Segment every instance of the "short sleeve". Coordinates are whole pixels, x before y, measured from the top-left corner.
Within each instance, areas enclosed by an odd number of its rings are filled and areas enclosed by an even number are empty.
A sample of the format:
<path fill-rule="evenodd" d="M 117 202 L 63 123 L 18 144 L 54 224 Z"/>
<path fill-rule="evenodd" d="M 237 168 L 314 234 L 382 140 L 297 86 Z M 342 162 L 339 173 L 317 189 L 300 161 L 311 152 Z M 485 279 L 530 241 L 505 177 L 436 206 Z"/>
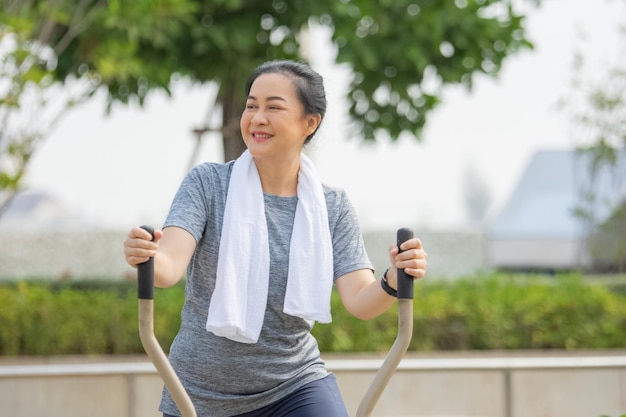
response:
<path fill-rule="evenodd" d="M 333 246 L 334 266 L 334 279 L 359 269 L 374 269 L 366 250 L 357 214 L 353 206 L 346 195 L 345 191 L 339 190 L 335 195 L 331 209 L 329 206 L 329 218 L 335 218 L 335 224 L 331 226 Z"/>
<path fill-rule="evenodd" d="M 209 211 L 210 203 L 207 201 L 211 196 L 210 178 L 208 178 L 211 172 L 198 165 L 187 174 L 176 193 L 172 203 L 167 217 L 163 227 L 169 227 L 173 226 L 182 228 L 191 234 L 197 242 L 202 238 L 206 225 L 207 220 L 210 214 Z"/>

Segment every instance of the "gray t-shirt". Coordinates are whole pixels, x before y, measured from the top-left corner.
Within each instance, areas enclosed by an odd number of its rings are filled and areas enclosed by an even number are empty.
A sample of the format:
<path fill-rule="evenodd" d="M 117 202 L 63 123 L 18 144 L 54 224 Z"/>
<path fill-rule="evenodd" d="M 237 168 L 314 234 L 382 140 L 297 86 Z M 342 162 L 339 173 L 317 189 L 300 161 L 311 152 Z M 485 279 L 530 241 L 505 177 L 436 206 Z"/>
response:
<path fill-rule="evenodd" d="M 305 385 L 328 375 L 315 339 L 310 333 L 312 327 L 306 320 L 285 314 L 283 308 L 287 279 L 290 240 L 298 197 L 286 197 L 264 194 L 270 249 L 270 276 L 268 300 L 262 330 L 257 344 L 239 343 L 210 333 L 205 328 L 210 300 L 214 289 L 220 238 L 229 180 L 233 161 L 225 164 L 207 163 L 196 166 L 186 177 L 174 198 L 169 214 L 163 227 L 176 226 L 188 231 L 198 243 L 188 267 L 181 327 L 170 349 L 169 359 L 193 402 L 199 416 L 230 416 L 248 412 L 272 403 Z M 344 191 L 324 185 L 334 257 L 334 279 L 357 269 L 373 269 L 365 249 L 356 214 Z M 175 415 L 179 413 L 169 393 L 164 389 L 160 411 Z M 241 253 L 243 262 L 246 255 Z"/>

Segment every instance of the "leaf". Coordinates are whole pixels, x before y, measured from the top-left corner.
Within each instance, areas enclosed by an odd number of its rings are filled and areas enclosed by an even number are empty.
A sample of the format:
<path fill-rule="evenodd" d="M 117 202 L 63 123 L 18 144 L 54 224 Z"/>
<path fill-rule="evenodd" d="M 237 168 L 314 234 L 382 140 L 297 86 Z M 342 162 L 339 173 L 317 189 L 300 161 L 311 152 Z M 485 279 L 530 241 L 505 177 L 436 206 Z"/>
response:
<path fill-rule="evenodd" d="M 52 76 L 61 83 L 72 76 L 80 76 L 85 65 L 108 91 L 110 101 L 126 103 L 136 98 L 140 104 L 152 89 L 168 89 L 174 74 L 182 74 L 194 82 L 213 82 L 227 87 L 217 98 L 223 103 L 239 103 L 247 75 L 260 62 L 273 58 L 300 59 L 299 30 L 315 20 L 331 27 L 337 48 L 337 63 L 346 63 L 353 73 L 362 75 L 362 81 L 353 83 L 347 96 L 352 122 L 360 129 L 364 140 L 373 140 L 382 132 L 395 140 L 403 133 L 409 133 L 418 139 L 431 111 L 437 107 L 441 88 L 449 84 L 460 84 L 469 87 L 475 73 L 497 74 L 506 58 L 532 45 L 525 37 L 522 15 L 509 6 L 509 0 L 479 2 L 467 1 L 463 8 L 453 1 L 425 1 L 383 0 L 376 2 L 361 0 L 342 1 L 320 0 L 313 1 L 287 0 L 268 2 L 253 0 L 137 0 L 131 1 L 109 0 L 104 8 L 98 2 L 87 2 L 87 9 L 80 11 L 73 0 L 59 0 L 54 2 L 40 2 L 34 9 L 26 2 L 0 14 L 25 39 L 34 40 L 45 29 L 49 33 L 48 46 L 53 49 L 69 39 L 56 58 Z M 391 92 L 401 97 L 420 99 L 422 104 L 407 100 L 409 109 L 398 111 L 393 106 L 371 104 L 381 81 L 387 79 L 392 83 Z M 413 86 L 425 87 L 424 72 L 430 67 L 440 88 L 430 92 L 433 97 L 407 94 Z M 277 28 L 285 29 L 285 36 L 278 45 L 271 45 L 264 36 Z M 357 90 L 364 92 L 365 110 L 351 96 Z M 44 75 L 34 70 L 26 76 L 31 80 L 44 80 Z M 441 51 L 442 42 L 455 53 L 444 57 Z M 272 21 L 272 28 L 262 28 L 262 18 Z M 18 63 L 28 58 L 28 54 L 15 54 Z M 394 74 L 391 78 L 384 73 L 392 65 Z M 138 81 L 141 77 L 145 80 L 142 88 Z M 67 37 L 73 29 L 77 35 Z M 224 119 L 225 126 L 233 121 Z"/>

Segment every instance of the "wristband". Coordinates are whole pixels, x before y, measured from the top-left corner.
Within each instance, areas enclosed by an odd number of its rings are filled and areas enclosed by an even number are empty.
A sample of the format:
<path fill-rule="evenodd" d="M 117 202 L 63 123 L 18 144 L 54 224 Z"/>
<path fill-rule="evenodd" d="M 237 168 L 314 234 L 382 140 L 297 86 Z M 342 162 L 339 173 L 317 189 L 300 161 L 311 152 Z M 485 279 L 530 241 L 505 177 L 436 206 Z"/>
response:
<path fill-rule="evenodd" d="M 398 295 L 397 290 L 393 289 L 388 283 L 386 277 L 386 275 L 390 268 L 387 268 L 382 277 L 380 283 L 381 281 L 381 286 L 384 291 L 389 295 L 397 298 Z"/>

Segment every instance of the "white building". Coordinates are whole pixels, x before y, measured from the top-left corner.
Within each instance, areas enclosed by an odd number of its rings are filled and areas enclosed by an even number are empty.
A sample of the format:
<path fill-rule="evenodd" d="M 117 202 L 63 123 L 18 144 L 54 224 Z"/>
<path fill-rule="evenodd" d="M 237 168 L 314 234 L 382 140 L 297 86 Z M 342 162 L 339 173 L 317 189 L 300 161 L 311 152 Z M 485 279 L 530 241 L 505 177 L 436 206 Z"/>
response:
<path fill-rule="evenodd" d="M 488 228 L 488 263 L 493 267 L 499 268 L 529 270 L 551 270 L 585 268 L 593 266 L 599 261 L 589 248 L 587 240 L 600 229 L 589 230 L 580 216 L 576 215 L 576 210 L 581 207 L 594 216 L 596 225 L 606 222 L 619 206 L 626 203 L 626 152 L 621 152 L 614 168 L 602 167 L 594 177 L 591 173 L 591 158 L 586 154 L 573 150 L 569 151 L 538 151 L 531 160 L 507 203 Z M 593 198 L 588 200 L 585 196 Z"/>

